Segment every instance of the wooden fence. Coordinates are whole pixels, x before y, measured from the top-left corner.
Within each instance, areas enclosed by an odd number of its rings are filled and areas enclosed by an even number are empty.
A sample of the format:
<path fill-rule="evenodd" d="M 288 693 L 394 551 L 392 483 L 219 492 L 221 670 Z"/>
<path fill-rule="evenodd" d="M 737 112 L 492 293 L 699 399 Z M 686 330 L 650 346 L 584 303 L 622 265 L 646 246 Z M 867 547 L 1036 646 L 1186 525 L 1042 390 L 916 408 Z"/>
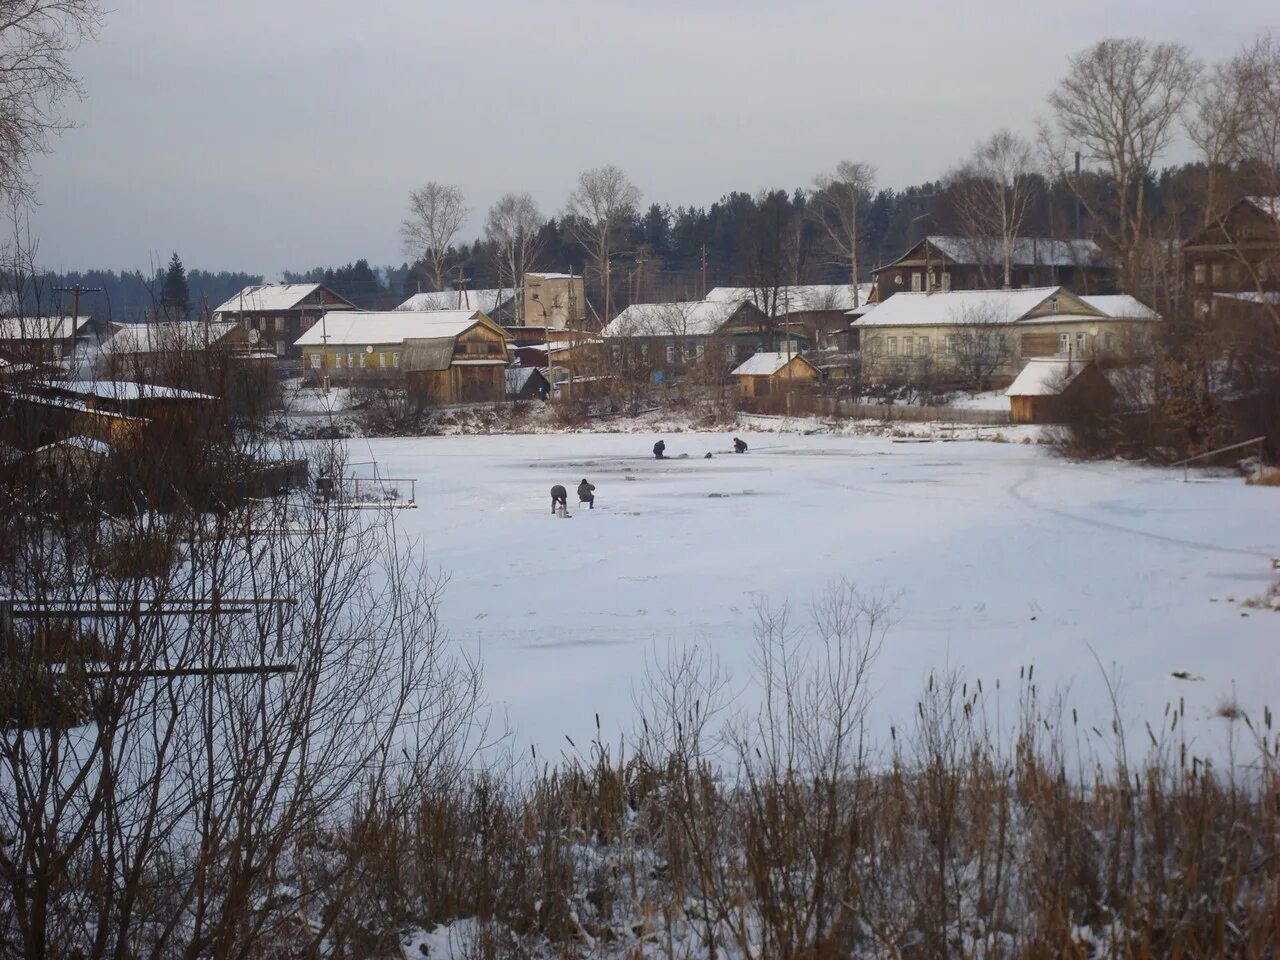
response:
<path fill-rule="evenodd" d="M 1001 426 L 1012 424 L 1010 412 L 1006 410 L 969 409 L 960 407 L 899 404 L 875 404 L 859 403 L 811 395 L 796 394 L 792 396 L 789 411 L 784 396 L 739 399 L 739 407 L 743 412 L 770 415 L 820 415 L 844 418 L 907 422 L 941 422 L 991 426 Z"/>

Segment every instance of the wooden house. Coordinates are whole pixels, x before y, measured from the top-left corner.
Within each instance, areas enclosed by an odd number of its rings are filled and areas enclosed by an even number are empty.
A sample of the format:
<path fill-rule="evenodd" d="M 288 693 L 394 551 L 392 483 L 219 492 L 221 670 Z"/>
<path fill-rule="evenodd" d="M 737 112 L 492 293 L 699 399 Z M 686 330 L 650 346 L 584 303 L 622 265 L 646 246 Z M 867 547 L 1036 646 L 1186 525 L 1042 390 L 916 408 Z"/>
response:
<path fill-rule="evenodd" d="M 92 316 L 82 315 L 75 317 L 36 317 L 20 316 L 0 318 L 0 352 L 10 363 L 27 364 L 49 363 L 74 356 L 78 346 L 94 344 L 102 331 Z"/>
<path fill-rule="evenodd" d="M 850 350 L 850 310 L 864 310 L 872 293 L 872 284 L 859 284 L 856 290 L 850 284 L 826 284 L 788 285 L 768 288 L 750 287 L 717 287 L 708 292 L 704 299 L 711 302 L 750 302 L 777 319 L 782 327 L 799 335 L 810 348 L 821 350 Z"/>
<path fill-rule="evenodd" d="M 1006 392 L 1010 400 L 1011 417 L 1014 423 L 1035 424 L 1063 423 L 1084 418 L 1096 419 L 1108 415 L 1117 397 L 1115 388 L 1094 362 L 1055 358 L 1037 358 L 1028 361 Z"/>
<path fill-rule="evenodd" d="M 453 310 L 479 310 L 491 319 L 502 325 L 513 323 L 517 314 L 517 291 L 513 288 L 488 288 L 472 290 L 450 290 L 416 293 L 395 308 L 399 311 L 422 312 Z"/>
<path fill-rule="evenodd" d="M 602 334 L 614 368 L 636 367 L 652 371 L 658 379 L 668 379 L 705 362 L 723 363 L 732 368 L 761 350 L 777 350 L 786 346 L 787 332 L 750 300 L 726 300 L 641 304 L 630 305 L 603 329 Z"/>
<path fill-rule="evenodd" d="M 946 292 L 954 290 L 1000 289 L 1004 286 L 1002 241 L 999 237 L 977 238 L 931 234 L 918 242 L 900 257 L 874 271 L 876 301 L 882 302 L 901 292 Z M 1012 288 L 1061 286 L 1080 294 L 1112 292 L 1116 283 L 1114 267 L 1094 241 L 1082 239 L 1066 240 L 1020 237 L 1015 240 L 1010 255 Z"/>
<path fill-rule="evenodd" d="M 742 395 L 749 398 L 760 398 L 812 387 L 819 377 L 819 370 L 801 355 L 778 352 L 762 352 L 754 355 L 733 370 L 731 374 L 737 382 Z"/>
<path fill-rule="evenodd" d="M 1194 314 L 1199 326 L 1220 334 L 1225 348 L 1238 341 L 1251 342 L 1280 323 L 1280 197 L 1250 196 L 1238 201 L 1193 234 L 1182 248 L 1186 284 L 1192 298 Z"/>
<path fill-rule="evenodd" d="M 357 309 L 354 304 L 319 283 L 295 283 L 291 284 L 259 284 L 246 287 L 213 310 L 214 319 L 221 322 L 232 322 L 256 333 L 256 342 L 278 357 L 296 357 L 297 353 L 292 346 L 324 313 Z"/>
<path fill-rule="evenodd" d="M 506 397 L 504 370 L 509 364 L 506 332 L 479 310 L 449 311 L 392 311 L 377 313 L 341 312 L 326 316 L 299 339 L 297 344 L 304 357 L 304 373 L 316 381 L 359 383 L 402 382 L 419 402 L 437 404 L 501 401 Z"/>

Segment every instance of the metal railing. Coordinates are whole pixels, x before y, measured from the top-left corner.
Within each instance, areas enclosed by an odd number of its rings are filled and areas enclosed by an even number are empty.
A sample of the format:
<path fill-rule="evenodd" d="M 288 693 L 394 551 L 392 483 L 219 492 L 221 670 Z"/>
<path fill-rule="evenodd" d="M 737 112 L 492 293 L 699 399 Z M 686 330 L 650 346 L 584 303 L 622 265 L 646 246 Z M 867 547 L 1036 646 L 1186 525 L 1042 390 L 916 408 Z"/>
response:
<path fill-rule="evenodd" d="M 1175 467 L 1180 465 L 1184 467 L 1184 483 L 1189 480 L 1189 467 L 1191 463 L 1215 456 L 1219 454 L 1256 445 L 1261 455 L 1261 448 L 1267 437 L 1263 435 L 1251 439 L 1212 450 L 1174 463 Z"/>

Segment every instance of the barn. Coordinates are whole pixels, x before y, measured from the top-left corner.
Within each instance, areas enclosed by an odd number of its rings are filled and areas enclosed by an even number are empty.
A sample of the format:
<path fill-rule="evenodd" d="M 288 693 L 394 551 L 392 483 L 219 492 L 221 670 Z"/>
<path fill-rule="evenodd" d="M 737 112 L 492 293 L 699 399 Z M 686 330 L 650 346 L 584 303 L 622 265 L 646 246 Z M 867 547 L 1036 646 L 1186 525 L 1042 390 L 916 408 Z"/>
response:
<path fill-rule="evenodd" d="M 818 370 L 807 360 L 798 354 L 790 354 L 779 352 L 760 352 L 752 356 L 732 371 L 731 375 L 737 379 L 743 397 L 764 397 L 801 387 L 808 388 L 819 378 Z"/>
<path fill-rule="evenodd" d="M 1036 358 L 1029 361 L 1007 390 L 1013 422 L 1029 424 L 1063 423 L 1083 416 L 1100 417 L 1110 412 L 1116 396 L 1116 390 L 1095 363 L 1065 358 Z"/>

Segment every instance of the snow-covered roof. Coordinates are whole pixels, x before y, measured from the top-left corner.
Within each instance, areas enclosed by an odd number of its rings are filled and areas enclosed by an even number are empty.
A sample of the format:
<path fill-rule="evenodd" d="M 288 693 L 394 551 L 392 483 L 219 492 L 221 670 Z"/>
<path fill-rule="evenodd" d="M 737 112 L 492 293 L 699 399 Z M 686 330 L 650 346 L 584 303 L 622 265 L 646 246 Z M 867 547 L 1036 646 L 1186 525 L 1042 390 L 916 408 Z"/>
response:
<path fill-rule="evenodd" d="M 550 272 L 528 272 L 525 276 L 543 279 L 581 279 L 582 275 L 577 274 Z"/>
<path fill-rule="evenodd" d="M 103 441 L 82 435 L 74 435 L 47 444 L 36 449 L 37 453 L 60 447 L 68 447 L 108 457 L 112 451 L 111 445 Z"/>
<path fill-rule="evenodd" d="M 1076 379 L 1087 365 L 1088 361 L 1074 360 L 1066 358 L 1034 358 L 1029 361 L 1006 391 L 1006 396 L 1057 396 L 1072 382 Z"/>
<path fill-rule="evenodd" d="M 847 311 L 853 308 L 853 288 L 847 284 L 811 284 L 807 285 L 790 285 L 777 288 L 777 314 L 781 316 L 812 311 Z M 705 299 L 712 302 L 749 301 L 759 306 L 773 296 L 772 288 L 765 290 L 754 287 L 725 287 L 715 287 L 707 293 Z M 865 304 L 871 292 L 872 284 L 859 284 L 858 293 L 859 304 Z"/>
<path fill-rule="evenodd" d="M 111 354 L 140 354 L 159 353 L 177 350 L 198 350 L 217 343 L 237 327 L 234 322 L 177 321 L 173 322 L 126 324 L 112 323 L 113 333 L 104 348 Z"/>
<path fill-rule="evenodd" d="M 516 292 L 513 288 L 487 288 L 483 289 L 461 291 L 451 290 L 418 293 L 410 297 L 395 309 L 399 311 L 433 311 L 466 309 L 481 310 L 487 313 L 491 313 L 513 300 Z"/>
<path fill-rule="evenodd" d="M 88 314 L 75 317 L 41 317 L 21 316 L 0 318 L 0 341 L 30 340 L 37 339 L 65 339 L 73 337 L 93 319 Z"/>
<path fill-rule="evenodd" d="M 792 359 L 799 359 L 806 363 L 809 362 L 795 353 L 775 352 L 760 352 L 753 355 L 732 371 L 731 376 L 770 376 L 782 370 Z"/>
<path fill-rule="evenodd" d="M 1239 292 L 1218 292 L 1213 294 L 1214 297 L 1228 299 L 1257 304 L 1280 304 L 1280 291 L 1243 291 Z"/>
<path fill-rule="evenodd" d="M 512 367 L 505 370 L 506 392 L 512 394 L 518 393 L 535 373 L 541 374 L 541 370 L 536 367 Z"/>
<path fill-rule="evenodd" d="M 480 321 L 481 310 L 465 310 L 357 312 L 349 311 L 327 312 L 324 317 L 295 341 L 296 346 L 397 344 L 409 339 L 434 339 L 457 336 Z"/>
<path fill-rule="evenodd" d="M 142 399 L 188 399 L 217 400 L 214 396 L 199 392 L 176 388 L 130 381 L 93 380 L 89 381 L 46 381 L 44 387 L 79 396 L 91 397 L 121 401 L 134 401 Z"/>
<path fill-rule="evenodd" d="M 1011 252 L 1011 263 L 1015 266 L 1106 266 L 1106 259 L 1097 243 L 1086 239 L 1061 240 L 1037 237 L 1019 237 L 1014 240 Z M 925 239 L 936 249 L 955 262 L 962 264 L 997 264 L 1003 261 L 1002 240 L 998 237 L 971 238 L 947 235 L 929 235 Z"/>
<path fill-rule="evenodd" d="M 1109 317 L 1127 319 L 1158 320 L 1159 316 L 1153 309 L 1133 296 L 1126 294 L 1116 295 L 1082 295 L 1080 299 Z"/>
<path fill-rule="evenodd" d="M 1065 309 L 1061 313 L 1054 311 L 1055 316 L 1077 315 L 1090 319 L 1090 307 L 1059 286 L 1008 290 L 970 290 L 928 293 L 897 293 L 878 304 L 874 310 L 856 321 L 856 328 L 880 326 L 942 326 L 978 323 L 987 324 L 1011 324 L 1019 321 L 1042 304 L 1056 297 L 1062 298 Z"/>
<path fill-rule="evenodd" d="M 624 310 L 603 329 L 602 336 L 606 338 L 674 336 L 707 336 L 713 334 L 728 322 L 743 305 L 744 301 L 737 300 L 715 301 L 699 301 L 645 304 L 633 304 Z"/>
<path fill-rule="evenodd" d="M 242 311 L 282 311 L 295 308 L 301 301 L 315 293 L 322 285 L 318 283 L 288 283 L 284 284 L 258 284 L 248 286 L 227 300 L 214 310 L 214 313 L 236 313 Z"/>
<path fill-rule="evenodd" d="M 1280 220 L 1280 196 L 1256 196 L 1251 196 L 1244 198 L 1247 202 L 1265 214 L 1275 219 Z"/>

